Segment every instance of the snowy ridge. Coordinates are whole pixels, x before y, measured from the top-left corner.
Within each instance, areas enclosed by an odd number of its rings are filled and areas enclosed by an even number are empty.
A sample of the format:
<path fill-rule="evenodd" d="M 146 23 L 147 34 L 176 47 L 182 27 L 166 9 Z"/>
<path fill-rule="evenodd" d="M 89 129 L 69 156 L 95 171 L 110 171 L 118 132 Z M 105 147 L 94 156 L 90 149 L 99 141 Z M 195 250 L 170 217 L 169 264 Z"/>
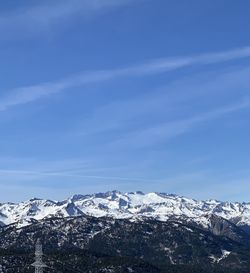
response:
<path fill-rule="evenodd" d="M 89 195 L 75 195 L 70 198 L 63 201 L 55 201 L 38 199 L 34 199 L 16 204 L 12 203 L 8 203 L 0 204 L 0 225 L 6 225 L 16 223 L 20 226 L 24 226 L 30 224 L 33 219 L 39 220 L 55 216 L 60 217 L 64 217 L 86 215 L 98 217 L 110 217 L 118 219 L 129 218 L 133 220 L 140 219 L 147 217 L 163 221 L 173 217 L 177 219 L 179 218 L 194 222 L 205 227 L 209 227 L 209 215 L 216 215 L 228 220 L 240 226 L 250 226 L 250 203 L 238 203 L 222 202 L 214 200 L 203 201 L 199 201 L 175 195 L 171 195 L 162 193 L 151 193 L 145 194 L 140 192 L 123 193 L 116 191 L 101 193 Z"/>

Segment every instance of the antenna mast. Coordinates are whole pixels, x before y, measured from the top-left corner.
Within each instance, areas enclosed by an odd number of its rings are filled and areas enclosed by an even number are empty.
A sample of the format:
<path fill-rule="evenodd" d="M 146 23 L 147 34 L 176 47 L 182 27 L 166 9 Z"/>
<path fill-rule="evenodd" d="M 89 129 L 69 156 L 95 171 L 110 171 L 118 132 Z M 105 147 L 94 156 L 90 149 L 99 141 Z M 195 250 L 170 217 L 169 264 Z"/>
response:
<path fill-rule="evenodd" d="M 35 273 L 43 273 L 43 269 L 46 267 L 47 267 L 45 263 L 43 263 L 43 252 L 42 245 L 39 239 L 38 239 L 36 243 L 35 250 L 35 261 L 32 265 L 34 268 L 35 266 Z"/>

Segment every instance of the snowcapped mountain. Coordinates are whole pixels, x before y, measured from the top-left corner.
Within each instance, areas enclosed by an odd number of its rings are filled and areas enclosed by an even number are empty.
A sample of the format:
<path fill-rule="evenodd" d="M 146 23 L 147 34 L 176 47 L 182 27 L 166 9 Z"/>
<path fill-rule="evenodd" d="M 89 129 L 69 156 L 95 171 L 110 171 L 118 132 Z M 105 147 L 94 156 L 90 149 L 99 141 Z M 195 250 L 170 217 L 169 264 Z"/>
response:
<path fill-rule="evenodd" d="M 210 218 L 215 215 L 223 218 L 241 227 L 250 227 L 250 203 L 238 203 L 222 202 L 214 200 L 200 201 L 179 196 L 162 193 L 151 193 L 145 194 L 141 192 L 122 193 L 117 191 L 100 193 L 89 195 L 75 195 L 70 198 L 63 201 L 56 201 L 37 199 L 33 199 L 19 203 L 8 203 L 0 204 L 0 225 L 8 225 L 16 222 L 20 226 L 25 226 L 31 224 L 33 220 L 40 220 L 52 217 L 67 217 L 87 215 L 97 217 L 108 217 L 118 219 L 126 219 L 137 220 L 147 218 L 152 218 L 158 220 L 165 221 L 169 219 L 184 219 L 208 228 L 211 223 Z"/>
<path fill-rule="evenodd" d="M 123 193 L 116 191 L 88 195 L 75 195 L 63 201 L 55 201 L 39 199 L 32 199 L 28 201 L 15 204 L 11 203 L 0 204 L 0 243 L 1 247 L 0 262 L 6 269 L 14 265 L 14 271 L 9 272 L 17 272 L 16 267 L 21 266 L 27 273 L 25 265 L 33 262 L 33 255 L 22 256 L 24 252 L 28 253 L 33 252 L 35 243 L 38 238 L 42 241 L 46 252 L 51 254 L 46 256 L 46 263 L 55 268 L 57 272 L 65 272 L 61 267 L 65 261 L 80 272 L 139 272 L 158 273 L 167 272 L 172 273 L 176 272 L 233 273 L 249 273 L 250 267 L 250 203 L 240 203 L 220 202 L 215 200 L 199 201 L 175 195 L 160 193 L 151 193 L 145 194 L 141 192 Z M 55 264 L 54 256 L 62 262 Z M 55 253 L 50 253 L 52 248 Z M 17 255 L 19 250 L 22 255 Z"/>

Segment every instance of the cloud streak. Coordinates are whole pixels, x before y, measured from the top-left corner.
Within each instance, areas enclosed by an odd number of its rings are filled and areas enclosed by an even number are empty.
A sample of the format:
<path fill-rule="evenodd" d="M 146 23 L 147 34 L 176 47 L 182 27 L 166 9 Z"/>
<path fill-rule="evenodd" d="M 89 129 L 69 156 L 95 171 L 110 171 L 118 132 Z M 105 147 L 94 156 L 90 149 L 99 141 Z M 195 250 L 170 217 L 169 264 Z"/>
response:
<path fill-rule="evenodd" d="M 49 96 L 75 87 L 83 86 L 87 84 L 103 82 L 123 77 L 140 77 L 162 73 L 164 73 L 178 69 L 196 65 L 204 65 L 213 64 L 246 58 L 250 58 L 250 47 L 244 47 L 228 51 L 185 57 L 170 58 L 153 60 L 143 64 L 124 68 L 108 70 L 84 71 L 75 75 L 53 82 L 49 82 L 36 85 L 17 88 L 8 92 L 9 95 L 1 99 L 0 100 L 0 111 L 5 111 L 12 107 L 36 101 Z"/>
<path fill-rule="evenodd" d="M 43 4 L 37 5 L 29 6 L 25 8 L 17 8 L 10 13 L 6 13 L 1 15 L 0 20 L 0 28 L 16 30 L 21 29 L 25 32 L 32 30 L 37 31 L 36 27 L 41 28 L 47 28 L 54 24 L 60 23 L 63 21 L 76 16 L 81 16 L 81 18 L 88 18 L 94 15 L 112 8 L 116 8 L 122 6 L 132 3 L 133 2 L 130 0 L 73 0 L 69 1 L 65 0 L 57 0 L 55 1 L 43 1 Z"/>
<path fill-rule="evenodd" d="M 4 179 L 8 178 L 9 179 L 14 178 L 15 180 L 18 179 L 28 181 L 32 181 L 35 179 L 40 179 L 46 177 L 53 177 L 74 178 L 86 179 L 110 180 L 120 181 L 143 182 L 159 182 L 162 180 L 152 180 L 144 178 L 134 177 L 109 176 L 101 175 L 88 175 L 80 174 L 69 172 L 55 172 L 37 171 L 9 169 L 5 170 L 6 169 L 0 169 L 0 177 L 4 178 Z"/>
<path fill-rule="evenodd" d="M 160 142 L 165 142 L 171 140 L 171 139 L 184 134 L 190 131 L 196 126 L 223 116 L 243 109 L 250 108 L 250 99 L 245 100 L 232 105 L 226 106 L 221 107 L 202 114 L 197 115 L 190 118 L 184 119 L 168 122 L 163 123 L 159 125 L 135 132 L 129 133 L 124 137 L 117 141 L 111 143 L 111 147 L 117 147 L 136 148 L 141 148 L 154 145 Z"/>
<path fill-rule="evenodd" d="M 130 182 L 154 182 L 161 181 L 158 179 L 151 179 L 135 175 L 127 176 L 127 169 L 123 166 L 110 166 L 108 167 L 94 158 L 86 160 L 78 158 L 67 159 L 63 160 L 53 160 L 43 161 L 32 158 L 0 158 L 0 181 L 4 181 L 10 183 L 24 183 L 29 184 L 35 181 L 41 183 L 49 179 L 48 183 L 44 182 L 43 187 L 50 187 L 52 186 L 57 187 L 58 183 L 61 183 L 62 178 L 64 180 L 70 181 L 69 187 L 73 186 L 76 184 L 80 183 L 84 184 L 89 181 L 108 181 L 111 183 L 118 181 L 121 183 Z M 13 166 L 10 168 L 5 166 Z"/>

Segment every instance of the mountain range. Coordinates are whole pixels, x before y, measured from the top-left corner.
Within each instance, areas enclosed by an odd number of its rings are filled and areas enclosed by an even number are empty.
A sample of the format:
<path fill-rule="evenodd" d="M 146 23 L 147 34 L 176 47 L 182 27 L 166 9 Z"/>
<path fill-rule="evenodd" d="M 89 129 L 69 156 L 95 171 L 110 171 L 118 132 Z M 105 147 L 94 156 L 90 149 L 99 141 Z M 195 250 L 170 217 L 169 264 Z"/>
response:
<path fill-rule="evenodd" d="M 43 242 L 46 264 L 57 272 L 120 273 L 140 273 L 144 272 L 151 273 L 216 273 L 250 273 L 250 203 L 222 202 L 215 200 L 200 201 L 175 195 L 160 193 L 146 193 L 138 192 L 122 193 L 118 191 L 85 195 L 75 195 L 63 201 L 44 200 L 35 198 L 21 203 L 8 203 L 0 204 L 0 262 L 7 272 L 34 272 L 26 265 L 32 263 L 35 242 L 39 239 Z"/>
<path fill-rule="evenodd" d="M 136 220 L 150 218 L 162 221 L 166 221 L 171 218 L 180 219 L 185 219 L 196 223 L 201 226 L 205 227 L 209 226 L 209 216 L 214 215 L 221 217 L 231 222 L 244 229 L 248 229 L 250 225 L 250 203 L 228 202 L 223 202 L 215 200 L 198 201 L 194 199 L 187 198 L 176 195 L 161 193 L 149 193 L 145 194 L 141 192 L 122 193 L 118 191 L 113 191 L 109 192 L 88 195 L 75 195 L 63 201 L 56 201 L 40 199 L 35 198 L 21 203 L 6 203 L 0 204 L 0 225 L 7 225 L 17 222 L 20 227 L 30 224 L 34 220 L 40 220 L 52 217 L 67 217 L 80 216 L 84 215 L 98 217 L 108 217 L 116 219 L 132 219 Z"/>

